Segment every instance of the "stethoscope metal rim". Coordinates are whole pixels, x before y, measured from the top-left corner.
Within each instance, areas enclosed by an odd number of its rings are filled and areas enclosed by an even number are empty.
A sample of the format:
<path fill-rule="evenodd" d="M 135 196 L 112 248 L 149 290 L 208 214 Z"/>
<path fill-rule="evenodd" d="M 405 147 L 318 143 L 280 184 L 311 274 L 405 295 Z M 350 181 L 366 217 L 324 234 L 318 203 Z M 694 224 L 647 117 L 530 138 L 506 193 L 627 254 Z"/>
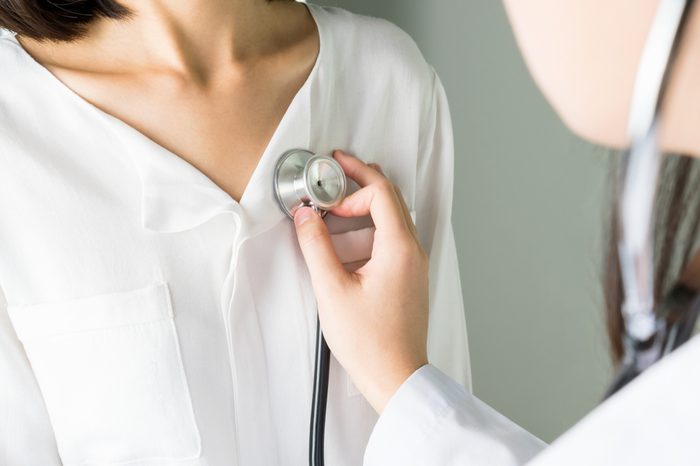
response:
<path fill-rule="evenodd" d="M 303 206 L 311 206 L 323 216 L 331 209 L 339 204 L 345 196 L 346 188 L 346 179 L 343 171 L 339 164 L 331 157 L 316 154 L 308 150 L 302 149 L 292 149 L 285 152 L 278 161 L 275 168 L 273 180 L 275 193 L 280 207 L 288 217 L 293 219 L 295 211 Z M 329 194 L 329 199 L 325 199 L 314 192 L 321 186 L 324 180 L 320 178 L 316 179 L 317 186 L 312 182 L 316 173 L 312 173 L 313 167 L 323 166 L 331 169 L 331 177 L 335 185 L 331 187 L 334 191 Z"/>

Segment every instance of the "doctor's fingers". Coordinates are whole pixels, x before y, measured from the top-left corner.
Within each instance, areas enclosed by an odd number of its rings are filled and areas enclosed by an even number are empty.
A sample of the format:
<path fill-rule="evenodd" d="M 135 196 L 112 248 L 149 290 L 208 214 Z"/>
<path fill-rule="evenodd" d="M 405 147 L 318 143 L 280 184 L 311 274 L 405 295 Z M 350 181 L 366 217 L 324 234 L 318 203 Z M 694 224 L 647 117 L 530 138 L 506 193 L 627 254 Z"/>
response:
<path fill-rule="evenodd" d="M 360 160 L 342 151 L 338 150 L 334 152 L 334 156 L 339 155 L 335 158 L 343 165 L 342 160 L 349 158 L 348 167 L 350 169 L 355 168 L 360 171 L 348 175 L 361 186 L 366 186 L 372 183 L 381 180 L 370 172 L 363 170 L 361 166 L 351 160 L 359 161 Z M 398 200 L 402 208 L 404 219 L 417 240 L 417 232 L 404 198 L 399 187 L 392 183 L 392 186 L 396 194 Z M 374 170 L 383 178 L 391 182 L 386 176 L 381 167 L 378 163 L 372 162 L 365 164 Z M 361 177 L 365 179 L 357 179 Z"/>
<path fill-rule="evenodd" d="M 393 185 L 404 215 L 404 219 L 409 227 L 410 230 L 415 240 L 419 242 L 416 226 L 410 214 L 410 210 L 409 210 L 402 193 L 398 186 Z"/>
<path fill-rule="evenodd" d="M 332 209 L 333 214 L 343 217 L 361 217 L 370 215 L 376 228 L 376 234 L 386 235 L 397 238 L 404 237 L 413 239 L 411 228 L 406 220 L 401 203 L 392 184 L 386 181 L 381 183 L 376 183 L 366 186 L 346 197 L 339 206 Z"/>
<path fill-rule="evenodd" d="M 387 179 L 381 172 L 375 169 L 358 158 L 340 150 L 333 151 L 333 158 L 340 164 L 347 176 L 354 180 L 362 187 L 385 180 Z"/>
<path fill-rule="evenodd" d="M 404 216 L 404 219 L 409 227 L 415 239 L 418 241 L 418 236 L 415 223 L 414 223 L 402 193 L 399 187 L 394 184 L 393 186 L 396 193 L 398 199 L 401 205 Z M 368 165 L 380 173 L 381 175 L 386 177 L 380 165 L 376 163 L 368 163 Z"/>
<path fill-rule="evenodd" d="M 412 236 L 410 214 L 407 221 L 400 193 L 394 185 L 378 171 L 356 158 L 339 151 L 334 151 L 334 157 L 342 167 L 348 177 L 357 182 L 361 189 L 345 198 L 340 205 L 331 210 L 336 216 L 353 217 L 371 215 L 377 229 L 385 233 L 399 233 L 408 232 Z"/>
<path fill-rule="evenodd" d="M 344 288 L 350 280 L 350 275 L 344 268 L 332 244 L 328 230 L 324 221 L 312 208 L 302 207 L 295 212 L 294 221 L 298 242 L 308 268 L 315 291 L 340 288 Z"/>

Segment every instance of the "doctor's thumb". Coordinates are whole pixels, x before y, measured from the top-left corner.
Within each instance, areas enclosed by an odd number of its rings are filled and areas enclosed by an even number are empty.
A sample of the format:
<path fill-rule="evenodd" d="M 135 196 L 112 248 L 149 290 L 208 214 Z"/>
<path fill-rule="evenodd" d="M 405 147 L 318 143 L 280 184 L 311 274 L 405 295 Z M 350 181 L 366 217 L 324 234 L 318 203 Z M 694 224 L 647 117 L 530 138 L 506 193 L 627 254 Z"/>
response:
<path fill-rule="evenodd" d="M 310 274 L 313 286 L 317 291 L 331 284 L 338 285 L 348 276 L 335 251 L 326 225 L 322 218 L 312 208 L 304 207 L 296 211 L 294 219 L 299 244 Z"/>

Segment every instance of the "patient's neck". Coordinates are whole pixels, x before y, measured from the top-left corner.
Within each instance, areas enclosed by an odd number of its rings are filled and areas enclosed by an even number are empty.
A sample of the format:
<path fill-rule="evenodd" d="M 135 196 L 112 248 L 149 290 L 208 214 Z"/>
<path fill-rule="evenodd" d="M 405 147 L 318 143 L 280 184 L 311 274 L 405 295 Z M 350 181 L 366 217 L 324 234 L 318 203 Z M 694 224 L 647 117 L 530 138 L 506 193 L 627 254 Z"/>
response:
<path fill-rule="evenodd" d="M 20 37 L 23 44 L 42 64 L 64 68 L 107 72 L 119 70 L 123 72 L 163 70 L 205 80 L 220 73 L 230 74 L 231 67 L 244 67 L 260 58 L 278 53 L 313 27 L 306 6 L 295 2 L 259 0 L 199 0 L 177 1 L 153 0 L 122 0 L 121 4 L 132 11 L 132 16 L 123 20 L 98 19 L 89 26 L 86 36 L 73 42 L 40 42 Z"/>

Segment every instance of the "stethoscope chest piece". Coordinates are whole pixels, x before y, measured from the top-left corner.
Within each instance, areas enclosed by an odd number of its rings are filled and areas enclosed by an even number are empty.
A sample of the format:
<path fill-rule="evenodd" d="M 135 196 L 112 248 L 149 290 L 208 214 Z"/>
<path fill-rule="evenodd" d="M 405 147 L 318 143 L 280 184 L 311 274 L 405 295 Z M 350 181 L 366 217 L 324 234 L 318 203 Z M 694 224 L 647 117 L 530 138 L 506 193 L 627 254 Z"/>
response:
<path fill-rule="evenodd" d="M 339 204 L 343 200 L 346 190 L 346 178 L 343 170 L 336 160 L 330 157 L 322 155 L 317 155 L 307 150 L 295 149 L 284 153 L 277 162 L 274 177 L 275 192 L 281 208 L 292 219 L 296 210 L 304 206 L 312 207 L 323 216 L 331 209 Z"/>

